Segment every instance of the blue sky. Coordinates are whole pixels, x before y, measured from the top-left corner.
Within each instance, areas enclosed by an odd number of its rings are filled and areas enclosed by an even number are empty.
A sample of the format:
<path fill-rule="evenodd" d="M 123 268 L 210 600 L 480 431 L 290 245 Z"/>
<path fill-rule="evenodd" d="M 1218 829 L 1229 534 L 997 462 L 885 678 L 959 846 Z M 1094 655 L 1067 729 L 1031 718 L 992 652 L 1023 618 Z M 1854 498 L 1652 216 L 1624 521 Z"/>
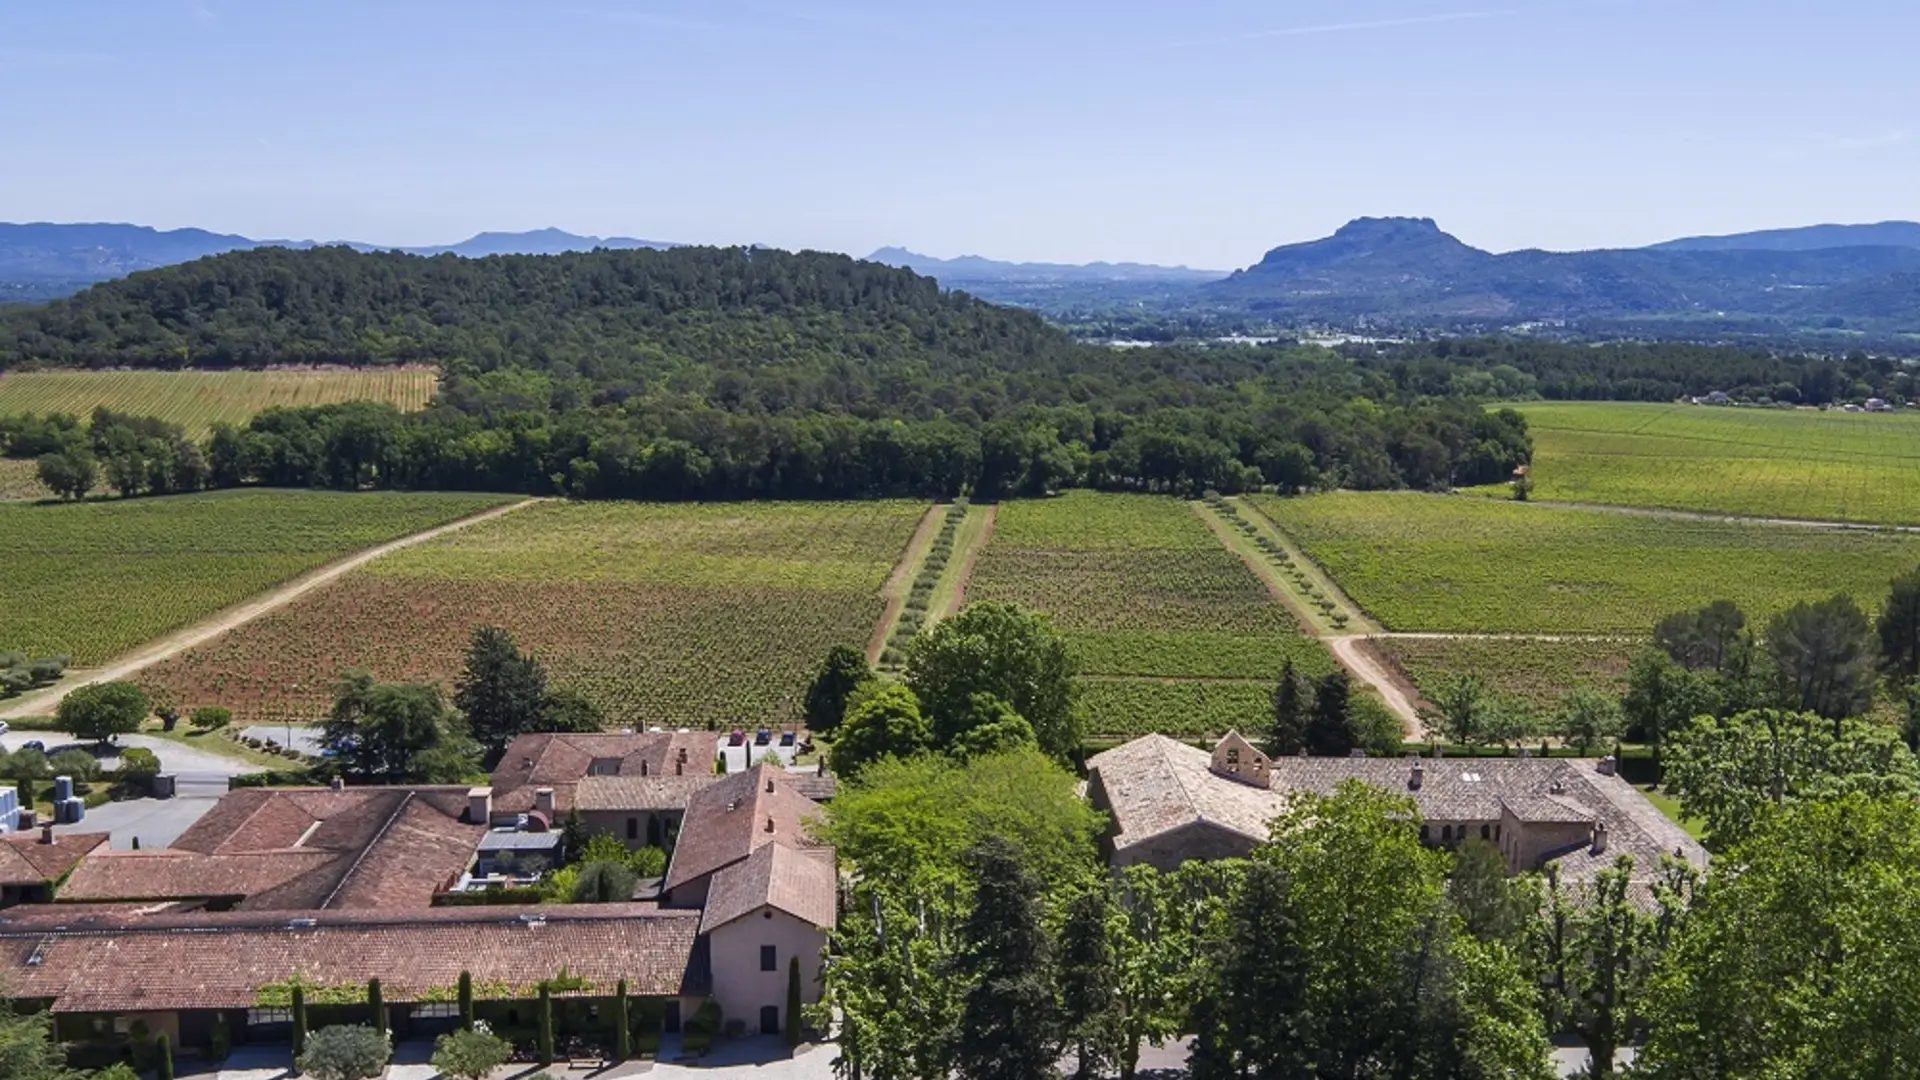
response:
<path fill-rule="evenodd" d="M 1902 0 L 970 0 L 33 0 L 0 2 L 0 220 L 118 220 L 246 233 L 411 244 L 453 241 L 479 230 L 558 226 L 581 233 L 855 251 L 896 243 L 934 254 L 1058 260 L 1129 259 L 1228 268 L 1366 213 L 1426 215 L 1469 242 L 1496 250 L 1634 245 L 1678 235 L 1829 221 L 1920 218 L 1920 5 Z"/>

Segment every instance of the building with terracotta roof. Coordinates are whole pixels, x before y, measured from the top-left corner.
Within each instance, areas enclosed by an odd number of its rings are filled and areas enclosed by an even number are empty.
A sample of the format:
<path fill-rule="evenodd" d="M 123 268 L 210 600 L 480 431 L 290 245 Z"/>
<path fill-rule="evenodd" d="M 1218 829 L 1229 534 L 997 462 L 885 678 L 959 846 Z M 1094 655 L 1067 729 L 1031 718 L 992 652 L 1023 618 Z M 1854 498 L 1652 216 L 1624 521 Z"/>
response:
<path fill-rule="evenodd" d="M 57 894 L 59 903 L 170 901 L 213 909 L 297 911 L 425 909 L 469 868 L 487 824 L 470 818 L 470 789 L 463 787 L 367 787 L 337 789 L 249 789 L 228 793 L 168 848 L 97 852 L 77 865 Z"/>
<path fill-rule="evenodd" d="M 521 735 L 509 743 L 492 775 L 493 812 L 497 819 L 509 819 L 522 814 L 542 814 L 553 825 L 573 807 L 576 788 L 587 777 L 644 778 L 674 776 L 713 776 L 719 737 L 710 732 L 639 732 L 635 733 L 538 733 Z"/>
<path fill-rule="evenodd" d="M 1443 847 L 1478 838 L 1499 846 L 1511 872 L 1536 871 L 1552 860 L 1566 882 L 1589 879 L 1624 853 L 1632 856 L 1642 884 L 1656 875 L 1661 859 L 1672 855 L 1704 868 L 1708 855 L 1697 842 L 1616 773 L 1610 760 L 1508 757 L 1462 758 L 1268 757 L 1234 733 L 1209 752 L 1160 735 L 1143 736 L 1089 759 L 1089 799 L 1111 817 L 1106 849 L 1115 867 L 1144 862 L 1167 870 L 1188 859 L 1244 856 L 1269 836 L 1269 824 L 1297 792 L 1331 793 L 1343 780 L 1354 779 L 1410 797 L 1420 811 L 1422 840 Z"/>
<path fill-rule="evenodd" d="M 104 832 L 84 833 L 61 832 L 49 824 L 35 833 L 0 835 L 0 908 L 22 903 L 43 903 L 51 900 L 54 888 L 80 860 L 108 842 L 109 834 Z"/>
<path fill-rule="evenodd" d="M 663 887 L 664 905 L 702 909 L 701 933 L 708 943 L 715 999 L 726 1014 L 768 1033 L 783 1031 L 789 963 L 799 960 L 803 1002 L 817 1002 L 826 934 L 835 924 L 838 891 L 833 851 L 813 841 L 809 825 L 821 806 L 800 792 L 800 781 L 782 768 L 762 764 L 728 776 L 692 795 Z"/>
<path fill-rule="evenodd" d="M 527 1022 L 541 982 L 551 982 L 554 997 L 606 998 L 623 978 L 634 997 L 658 1001 L 675 1018 L 711 993 L 703 949 L 698 943 L 701 914 L 638 903 L 547 907 L 465 907 L 400 912 L 324 911 L 293 915 L 256 911 L 162 913 L 32 904 L 0 912 L 0 976 L 16 999 L 44 1003 L 55 1015 L 63 1039 L 102 1042 L 142 1021 L 153 1034 L 167 1033 L 176 1047 L 205 1047 L 216 1024 L 255 1039 L 284 1038 L 290 1023 L 287 999 L 294 979 L 306 987 L 309 1000 L 330 1000 L 333 1022 L 364 1023 L 371 1018 L 363 996 L 368 979 L 380 978 L 390 1027 L 400 1038 L 445 1030 L 454 1024 L 453 995 L 462 971 L 470 973 L 482 1014 L 513 1025 Z"/>

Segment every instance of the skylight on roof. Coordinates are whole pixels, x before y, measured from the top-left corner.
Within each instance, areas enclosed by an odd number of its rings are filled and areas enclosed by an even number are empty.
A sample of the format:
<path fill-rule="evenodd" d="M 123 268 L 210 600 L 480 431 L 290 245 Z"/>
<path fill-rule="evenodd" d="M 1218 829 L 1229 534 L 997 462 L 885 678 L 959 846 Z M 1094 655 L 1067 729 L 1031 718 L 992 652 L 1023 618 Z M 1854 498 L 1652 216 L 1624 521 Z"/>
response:
<path fill-rule="evenodd" d="M 1482 781 L 1482 775 L 1476 772 L 1465 772 L 1461 774 L 1461 781 L 1468 783 L 1477 783 Z"/>

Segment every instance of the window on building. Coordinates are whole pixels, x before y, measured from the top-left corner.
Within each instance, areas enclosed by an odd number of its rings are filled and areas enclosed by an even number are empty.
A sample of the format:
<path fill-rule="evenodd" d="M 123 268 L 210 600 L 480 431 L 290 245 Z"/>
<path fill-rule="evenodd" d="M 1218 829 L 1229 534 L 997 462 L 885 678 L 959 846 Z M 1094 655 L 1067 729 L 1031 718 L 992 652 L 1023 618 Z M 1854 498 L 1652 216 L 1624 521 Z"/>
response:
<path fill-rule="evenodd" d="M 248 1026 L 255 1026 L 277 1024 L 290 1024 L 292 1020 L 291 1008 L 254 1008 L 248 1010 L 247 1017 Z"/>
<path fill-rule="evenodd" d="M 1430 825 L 1422 824 L 1420 828 L 1420 838 L 1421 842 L 1425 843 L 1430 841 Z"/>
<path fill-rule="evenodd" d="M 459 1016 L 459 1010 L 456 1002 L 431 1002 L 414 1005 L 411 1010 L 411 1016 L 416 1019 L 429 1019 L 452 1018 Z"/>
<path fill-rule="evenodd" d="M 768 972 L 777 971 L 777 951 L 774 945 L 763 945 L 760 949 L 760 970 Z"/>
<path fill-rule="evenodd" d="M 1445 825 L 1442 829 L 1442 842 L 1450 842 L 1453 838 L 1453 831 L 1451 825 Z"/>
<path fill-rule="evenodd" d="M 630 817 L 626 819 L 626 836 L 628 840 L 636 840 L 639 836 L 639 823 L 637 817 Z"/>
<path fill-rule="evenodd" d="M 763 1035 L 775 1035 L 780 1033 L 779 1010 L 778 1006 L 769 1005 L 760 1007 L 760 1030 Z"/>
<path fill-rule="evenodd" d="M 595 776 L 612 776 L 620 774 L 621 759 L 617 757 L 594 758 L 589 765 L 588 775 Z"/>
<path fill-rule="evenodd" d="M 1487 840 L 1491 839 L 1491 825 L 1483 824 L 1480 828 L 1480 839 Z"/>

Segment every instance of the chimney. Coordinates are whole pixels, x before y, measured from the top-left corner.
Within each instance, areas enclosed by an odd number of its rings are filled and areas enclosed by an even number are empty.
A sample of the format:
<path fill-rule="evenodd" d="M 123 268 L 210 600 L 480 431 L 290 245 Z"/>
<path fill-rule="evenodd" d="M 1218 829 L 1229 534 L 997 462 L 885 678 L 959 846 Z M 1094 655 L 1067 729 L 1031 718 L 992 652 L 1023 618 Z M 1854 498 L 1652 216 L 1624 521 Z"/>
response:
<path fill-rule="evenodd" d="M 555 802 L 553 789 L 549 787 L 536 788 L 535 795 L 535 810 L 551 818 L 555 811 Z"/>
<path fill-rule="evenodd" d="M 329 784 L 329 789 L 334 793 L 342 793 L 344 790 L 344 782 L 343 778 L 337 776 L 332 778 Z"/>
<path fill-rule="evenodd" d="M 684 761 L 680 760 L 676 760 L 674 764 L 674 773 L 676 776 L 684 774 Z"/>
<path fill-rule="evenodd" d="M 640 776 L 644 778 L 648 776 L 649 772 L 649 767 L 648 763 L 644 758 L 640 762 Z"/>
<path fill-rule="evenodd" d="M 772 793 L 775 791 L 775 783 L 771 771 L 767 771 L 766 776 L 765 792 Z"/>
<path fill-rule="evenodd" d="M 56 843 L 54 826 L 50 824 L 41 826 L 41 832 L 40 843 L 46 845 L 53 845 Z"/>
<path fill-rule="evenodd" d="M 488 787 L 476 787 L 470 789 L 468 795 L 469 802 L 467 814 L 468 822 L 472 824 L 489 825 L 492 817 L 492 789 Z"/>
<path fill-rule="evenodd" d="M 1417 759 L 1412 767 L 1408 782 L 1409 789 L 1417 791 L 1421 789 L 1424 777 L 1424 769 Z"/>
<path fill-rule="evenodd" d="M 1603 776 L 1614 776 L 1617 771 L 1617 759 L 1612 755 L 1606 755 L 1599 760 L 1596 766 L 1596 771 Z"/>
<path fill-rule="evenodd" d="M 774 819 L 770 814 L 766 820 L 766 832 L 773 833 L 776 827 Z"/>
<path fill-rule="evenodd" d="M 1608 830 L 1604 823 L 1597 821 L 1594 826 L 1591 850 L 1592 855 L 1601 855 L 1606 853 L 1608 844 Z"/>

